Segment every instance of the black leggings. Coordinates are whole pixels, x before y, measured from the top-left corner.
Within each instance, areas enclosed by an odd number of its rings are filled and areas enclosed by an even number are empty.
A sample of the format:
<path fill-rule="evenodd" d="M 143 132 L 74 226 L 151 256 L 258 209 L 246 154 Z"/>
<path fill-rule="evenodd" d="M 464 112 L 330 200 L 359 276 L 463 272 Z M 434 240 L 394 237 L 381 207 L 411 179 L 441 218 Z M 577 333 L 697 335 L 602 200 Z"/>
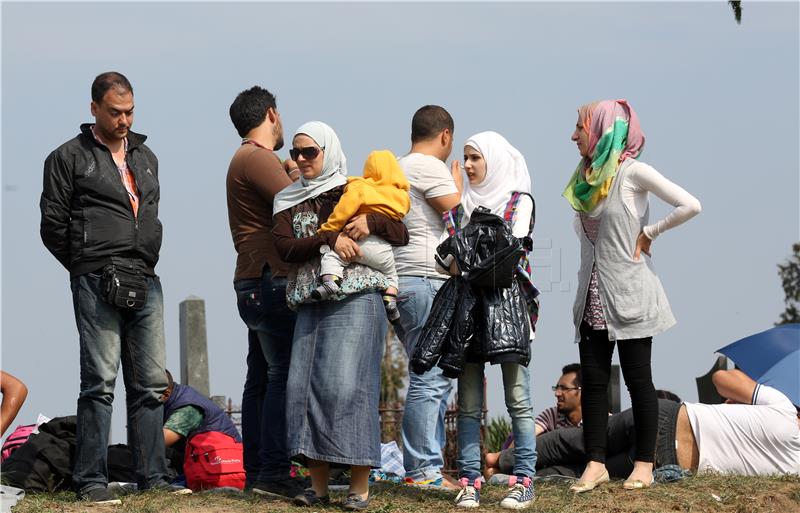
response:
<path fill-rule="evenodd" d="M 609 410 L 608 393 L 611 363 L 615 342 L 609 341 L 607 330 L 593 330 L 586 323 L 582 323 L 579 347 L 583 378 L 581 402 L 583 418 L 584 438 L 587 460 L 605 463 L 607 442 L 606 437 Z M 636 438 L 636 449 L 635 460 L 653 463 L 658 423 L 658 403 L 651 372 L 651 357 L 652 337 L 638 339 L 619 340 L 619 354 L 622 373 L 631 398 Z"/>

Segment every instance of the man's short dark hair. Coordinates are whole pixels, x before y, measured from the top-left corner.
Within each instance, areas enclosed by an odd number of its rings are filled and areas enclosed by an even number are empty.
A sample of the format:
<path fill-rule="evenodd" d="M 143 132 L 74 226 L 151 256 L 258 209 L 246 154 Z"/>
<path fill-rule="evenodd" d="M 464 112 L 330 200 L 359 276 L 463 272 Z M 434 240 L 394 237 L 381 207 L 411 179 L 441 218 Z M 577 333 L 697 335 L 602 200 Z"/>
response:
<path fill-rule="evenodd" d="M 574 363 L 566 365 L 562 369 L 562 376 L 571 373 L 575 373 L 574 385 L 580 387 L 582 386 L 582 368 L 580 363 Z"/>
<path fill-rule="evenodd" d="M 258 86 L 254 86 L 239 93 L 231 105 L 229 111 L 230 117 L 240 137 L 245 137 L 250 131 L 263 123 L 266 117 L 266 113 L 269 108 L 276 109 L 276 97 L 267 90 Z"/>
<path fill-rule="evenodd" d="M 443 130 L 448 129 L 452 135 L 454 128 L 454 121 L 450 114 L 442 107 L 435 105 L 426 105 L 417 110 L 412 119 L 412 126 L 411 139 L 412 143 L 431 139 L 440 134 Z"/>
<path fill-rule="evenodd" d="M 91 95 L 92 99 L 95 103 L 100 104 L 104 96 L 110 89 L 115 88 L 132 93 L 133 95 L 133 89 L 131 84 L 127 78 L 120 73 L 111 71 L 100 74 L 94 80 L 91 87 Z"/>

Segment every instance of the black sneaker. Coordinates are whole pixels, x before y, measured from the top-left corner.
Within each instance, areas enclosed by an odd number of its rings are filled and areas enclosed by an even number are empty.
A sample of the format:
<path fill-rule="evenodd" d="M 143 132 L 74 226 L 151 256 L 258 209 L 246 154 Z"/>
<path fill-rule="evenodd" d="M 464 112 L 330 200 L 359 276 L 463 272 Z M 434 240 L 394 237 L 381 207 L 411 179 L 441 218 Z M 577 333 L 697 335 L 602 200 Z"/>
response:
<path fill-rule="evenodd" d="M 367 510 L 369 503 L 369 497 L 365 499 L 360 495 L 355 493 L 350 493 L 347 497 L 342 504 L 343 509 L 348 510 Z"/>
<path fill-rule="evenodd" d="M 305 490 L 300 494 L 294 497 L 293 501 L 295 505 L 300 506 L 310 506 L 327 505 L 331 502 L 329 496 L 317 496 L 313 489 L 309 489 L 311 488 Z"/>
<path fill-rule="evenodd" d="M 252 490 L 255 494 L 276 499 L 295 499 L 298 495 L 303 495 L 304 491 L 302 484 L 297 480 L 289 478 L 272 481 L 256 481 L 253 486 Z"/>
<path fill-rule="evenodd" d="M 173 484 L 165 482 L 161 482 L 149 488 L 152 490 L 166 492 L 173 495 L 184 495 L 193 493 L 191 489 L 181 485 L 177 484 Z"/>
<path fill-rule="evenodd" d="M 120 499 L 110 490 L 106 487 L 96 487 L 88 490 L 77 492 L 77 500 L 87 502 L 98 505 L 121 505 L 122 503 Z"/>
<path fill-rule="evenodd" d="M 115 495 L 119 497 L 120 496 L 130 495 L 138 491 L 138 487 L 136 483 L 126 482 L 109 482 L 107 489 Z"/>

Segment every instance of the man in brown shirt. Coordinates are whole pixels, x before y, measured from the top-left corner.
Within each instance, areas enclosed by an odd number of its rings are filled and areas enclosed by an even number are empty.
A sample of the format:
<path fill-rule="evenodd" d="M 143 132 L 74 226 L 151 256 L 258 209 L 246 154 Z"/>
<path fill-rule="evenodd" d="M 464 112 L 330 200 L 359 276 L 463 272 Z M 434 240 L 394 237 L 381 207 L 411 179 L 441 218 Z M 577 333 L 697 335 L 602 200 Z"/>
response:
<path fill-rule="evenodd" d="M 302 485 L 289 477 L 290 465 L 286 449 L 285 394 L 296 315 L 287 307 L 285 295 L 287 266 L 277 255 L 272 235 L 273 198 L 277 193 L 292 182 L 292 174 L 297 175 L 296 165 L 288 160 L 285 167 L 274 152 L 283 146 L 283 128 L 274 97 L 267 89 L 255 86 L 240 93 L 230 107 L 230 117 L 243 142 L 231 160 L 226 181 L 229 224 L 237 256 L 234 283 L 239 313 L 249 330 L 247 372 L 242 401 L 242 428 L 247 485 L 257 494 L 291 498 L 302 492 Z"/>

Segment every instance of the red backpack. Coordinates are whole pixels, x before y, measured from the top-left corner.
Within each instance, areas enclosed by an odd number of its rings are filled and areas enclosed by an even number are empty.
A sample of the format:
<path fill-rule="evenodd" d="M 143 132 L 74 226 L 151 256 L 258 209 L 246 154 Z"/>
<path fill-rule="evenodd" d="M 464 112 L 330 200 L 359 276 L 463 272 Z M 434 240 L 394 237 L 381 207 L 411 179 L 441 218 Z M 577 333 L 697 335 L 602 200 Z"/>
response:
<path fill-rule="evenodd" d="M 188 487 L 195 491 L 224 487 L 231 487 L 243 490 L 245 483 L 245 473 L 243 463 L 243 445 L 228 435 L 217 431 L 198 433 L 187 440 L 184 463 L 184 472 Z"/>

